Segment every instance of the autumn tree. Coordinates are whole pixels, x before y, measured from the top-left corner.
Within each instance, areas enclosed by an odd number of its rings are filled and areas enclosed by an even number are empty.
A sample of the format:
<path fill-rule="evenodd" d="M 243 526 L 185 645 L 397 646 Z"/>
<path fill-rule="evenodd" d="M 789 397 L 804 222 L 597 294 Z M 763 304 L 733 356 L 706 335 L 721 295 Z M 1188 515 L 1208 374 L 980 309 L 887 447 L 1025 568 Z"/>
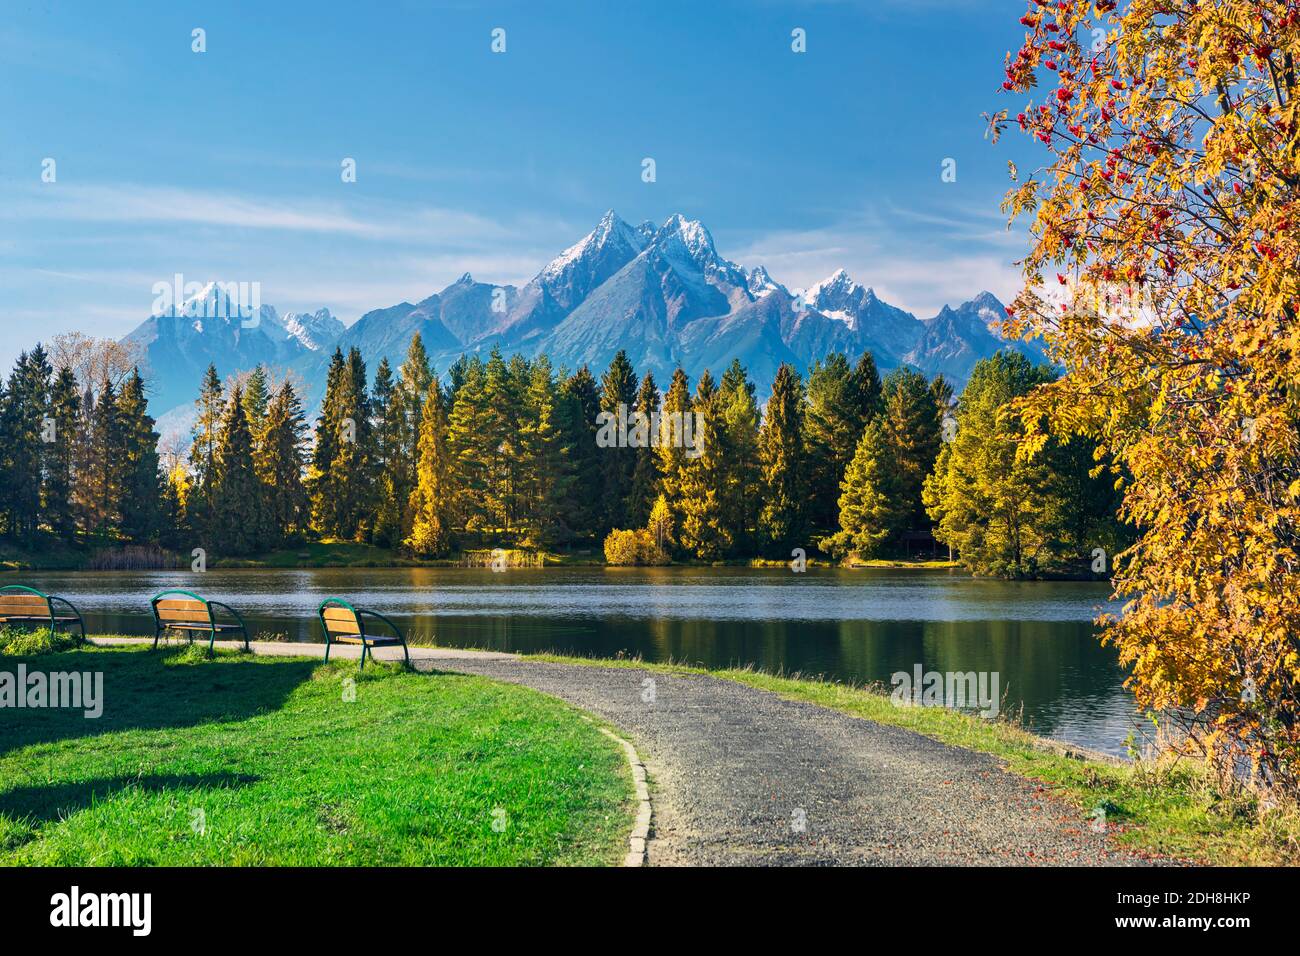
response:
<path fill-rule="evenodd" d="M 448 423 L 436 376 L 432 376 L 425 389 L 425 405 L 420 414 L 419 458 L 416 485 L 411 494 L 409 509 L 412 516 L 412 532 L 403 543 L 409 551 L 419 557 L 442 557 L 451 547 L 453 530 L 454 476 L 453 460 L 448 442 Z"/>
<path fill-rule="evenodd" d="M 680 528 L 683 518 L 681 511 L 682 488 L 689 450 L 687 429 L 693 427 L 693 408 L 688 375 L 679 366 L 674 372 L 669 388 L 662 403 L 656 451 L 661 490 L 669 506 L 675 527 Z"/>
<path fill-rule="evenodd" d="M 727 436 L 718 386 L 707 368 L 698 379 L 692 405 L 695 415 L 692 447 L 687 449 L 678 480 L 676 510 L 681 516 L 678 541 L 682 548 L 696 558 L 711 561 L 724 557 L 731 549 L 734 542 L 732 529 L 728 526 L 722 500 L 728 455 Z"/>
<path fill-rule="evenodd" d="M 1004 209 L 1028 218 L 1033 242 L 1024 260 L 1025 288 L 1008 309 L 1008 331 L 1038 337 L 1066 374 L 1023 399 L 1020 410 L 1032 436 L 1026 454 L 1046 444 L 1048 432 L 1092 435 L 1125 474 L 1122 514 L 1138 529 L 1138 539 L 1114 563 L 1114 586 L 1125 607 L 1104 629 L 1103 639 L 1117 646 L 1139 704 L 1185 724 L 1173 746 L 1204 755 L 1231 780 L 1244 765 L 1259 785 L 1300 791 L 1300 370 L 1300 117 L 1295 62 L 1300 53 L 1300 5 L 1294 0 L 1105 0 L 1063 0 L 1058 4 L 1029 6 L 1023 46 L 1007 58 L 1004 90 L 1031 100 L 989 118 L 996 133 L 1012 121 L 1049 153 L 1046 163 L 1011 187 Z"/>

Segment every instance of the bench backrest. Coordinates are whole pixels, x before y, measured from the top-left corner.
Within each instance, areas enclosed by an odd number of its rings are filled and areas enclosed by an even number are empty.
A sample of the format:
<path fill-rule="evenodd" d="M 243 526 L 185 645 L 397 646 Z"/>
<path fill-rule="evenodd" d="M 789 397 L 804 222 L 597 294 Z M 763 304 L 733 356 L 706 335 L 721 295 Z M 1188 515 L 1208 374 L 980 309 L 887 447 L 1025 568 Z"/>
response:
<path fill-rule="evenodd" d="M 35 590 L 20 586 L 10 586 L 0 590 L 0 617 L 23 617 L 48 616 L 52 613 L 49 597 Z"/>
<path fill-rule="evenodd" d="M 161 623 L 189 623 L 208 624 L 212 622 L 211 610 L 207 602 L 197 597 L 179 592 L 165 592 L 154 599 L 152 603 L 157 620 Z"/>
<path fill-rule="evenodd" d="M 320 614 L 324 627 L 329 635 L 354 636 L 362 634 L 358 613 L 353 608 L 335 604 L 326 604 L 320 608 Z"/>

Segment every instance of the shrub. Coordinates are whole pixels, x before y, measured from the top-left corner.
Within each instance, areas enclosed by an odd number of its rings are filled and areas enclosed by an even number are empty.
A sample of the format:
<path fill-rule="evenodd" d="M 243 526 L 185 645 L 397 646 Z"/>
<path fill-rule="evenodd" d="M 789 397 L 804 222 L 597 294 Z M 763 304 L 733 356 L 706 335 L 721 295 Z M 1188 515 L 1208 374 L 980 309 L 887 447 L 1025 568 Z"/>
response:
<path fill-rule="evenodd" d="M 15 656 L 34 656 L 71 649 L 80 643 L 80 636 L 59 632 L 51 633 L 50 629 L 25 630 L 13 628 L 0 629 L 0 655 Z"/>
<path fill-rule="evenodd" d="M 657 543 L 647 529 L 627 530 L 613 529 L 603 543 L 606 562 L 613 566 L 663 565 L 669 563 L 669 556 Z"/>

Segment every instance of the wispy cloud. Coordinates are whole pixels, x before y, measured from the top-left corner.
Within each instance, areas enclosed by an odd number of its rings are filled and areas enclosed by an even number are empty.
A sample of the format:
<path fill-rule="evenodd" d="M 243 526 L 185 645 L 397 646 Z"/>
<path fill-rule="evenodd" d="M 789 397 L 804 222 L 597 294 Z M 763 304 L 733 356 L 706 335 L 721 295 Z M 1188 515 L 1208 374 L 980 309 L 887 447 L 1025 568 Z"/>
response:
<path fill-rule="evenodd" d="M 60 184 L 55 187 L 32 187 L 23 197 L 0 208 L 0 217 L 15 219 L 53 219 L 90 223 L 188 223 L 249 229 L 333 234 L 373 240 L 429 239 L 440 235 L 482 241 L 500 240 L 515 235 L 512 229 L 501 221 L 460 211 L 433 207 L 415 207 L 371 201 L 363 214 L 342 203 L 257 197 L 211 191 L 133 184 L 105 185 Z"/>
<path fill-rule="evenodd" d="M 881 298 L 920 317 L 932 316 L 945 304 L 955 305 L 985 290 L 1007 300 L 1019 289 L 1020 273 L 1013 261 L 1024 247 L 1023 238 L 996 225 L 1001 221 L 977 208 L 934 210 L 888 205 L 871 207 L 822 227 L 800 230 L 777 230 L 754 236 L 727 251 L 728 256 L 748 266 L 763 264 L 776 279 L 793 288 L 805 288 L 843 267 L 859 283 L 872 287 Z"/>

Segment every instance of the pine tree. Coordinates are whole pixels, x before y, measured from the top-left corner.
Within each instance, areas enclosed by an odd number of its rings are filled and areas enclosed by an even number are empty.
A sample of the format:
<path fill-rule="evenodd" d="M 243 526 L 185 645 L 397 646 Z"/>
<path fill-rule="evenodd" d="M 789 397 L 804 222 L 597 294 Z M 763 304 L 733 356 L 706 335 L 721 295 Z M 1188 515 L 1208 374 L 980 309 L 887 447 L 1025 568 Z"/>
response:
<path fill-rule="evenodd" d="M 348 370 L 341 349 L 336 348 L 327 371 L 326 387 L 320 416 L 316 425 L 311 462 L 306 483 L 310 499 L 312 528 L 323 538 L 339 534 L 340 514 L 338 483 L 341 432 L 346 414 L 345 407 L 344 382 Z"/>
<path fill-rule="evenodd" d="M 631 523 L 627 505 L 637 461 L 637 450 L 632 447 L 616 447 L 601 448 L 602 478 L 604 490 L 604 530 L 616 527 L 625 528 Z M 602 378 L 600 410 L 623 420 L 630 419 L 637 398 L 637 382 L 634 369 L 624 350 L 619 350 Z"/>
<path fill-rule="evenodd" d="M 494 348 L 485 367 L 483 382 L 483 399 L 480 408 L 477 467 L 484 469 L 483 503 L 488 528 L 509 535 L 514 529 L 517 511 L 517 487 L 520 396 L 516 379 L 521 370 L 508 367 L 499 350 Z"/>
<path fill-rule="evenodd" d="M 44 463 L 48 451 L 45 440 L 51 371 L 45 350 L 38 344 L 31 353 L 22 353 L 10 376 L 0 407 L 0 434 L 3 438 L 3 446 L 0 450 L 0 510 L 3 514 L 6 533 L 30 542 L 35 536 L 41 515 L 41 495 L 44 478 Z"/>
<path fill-rule="evenodd" d="M 629 525 L 640 526 L 648 520 L 655 501 L 660 493 L 660 480 L 658 451 L 651 440 L 656 434 L 649 424 L 659 412 L 661 397 L 652 373 L 647 371 L 640 384 L 635 401 L 635 409 L 643 418 L 643 430 L 630 428 L 630 434 L 637 433 L 640 444 L 635 448 L 635 461 L 625 501 L 626 519 Z"/>
<path fill-rule="evenodd" d="M 543 355 L 533 361 L 525 401 L 525 416 L 521 426 L 521 522 L 525 545 L 539 547 L 551 544 L 566 536 L 569 530 L 563 518 L 562 509 L 572 481 L 559 424 L 557 386 L 549 358 Z"/>
<path fill-rule="evenodd" d="M 484 504 L 487 476 L 483 463 L 487 450 L 485 438 L 481 425 L 486 419 L 485 367 L 480 357 L 474 356 L 463 368 L 461 381 L 456 389 L 448 426 L 448 444 L 453 463 L 455 489 L 449 511 L 455 524 L 472 532 L 482 531 L 489 519 Z"/>
<path fill-rule="evenodd" d="M 1034 366 L 1022 354 L 1006 351 L 977 363 L 958 405 L 954 438 L 944 445 L 924 492 L 926 506 L 936 523 L 935 536 L 956 549 L 963 564 L 977 573 L 1016 577 L 1033 575 L 1087 555 L 1097 545 L 1112 551 L 1121 535 L 1114 518 L 1117 503 L 1112 480 L 1091 473 L 1096 448 L 1078 436 L 1063 443 L 1053 440 L 1033 459 L 1019 453 L 1026 440 L 1022 419 L 1009 413 L 1011 403 L 1056 378 L 1047 366 Z"/>
<path fill-rule="evenodd" d="M 307 426 L 301 403 L 291 384 L 286 381 L 280 387 L 269 405 L 262 441 L 256 452 L 255 465 L 267 499 L 267 519 L 277 544 L 290 540 L 304 532 L 310 524 L 310 503 L 303 479 Z"/>
<path fill-rule="evenodd" d="M 857 445 L 854 456 L 841 483 L 841 493 L 838 499 L 838 518 L 840 531 L 819 541 L 819 547 L 838 557 L 854 553 L 863 558 L 875 558 L 896 535 L 908 512 L 899 491 L 899 478 L 893 457 L 893 449 L 882 421 L 878 418 L 868 425 Z"/>
<path fill-rule="evenodd" d="M 760 418 L 754 385 L 737 358 L 723 376 L 719 397 L 719 404 L 725 438 L 718 490 L 723 523 L 733 539 L 733 550 L 747 552 L 753 548 L 761 500 L 758 438 Z"/>
<path fill-rule="evenodd" d="M 81 532 L 88 534 L 97 526 L 97 506 L 92 485 L 93 474 L 98 459 L 94 438 L 94 423 L 96 404 L 95 392 L 88 386 L 82 391 L 76 421 L 76 437 L 73 450 L 73 473 L 75 477 L 72 492 L 72 500 L 74 519 Z"/>
<path fill-rule="evenodd" d="M 764 501 L 759 517 L 759 528 L 763 539 L 773 549 L 784 551 L 801 544 L 806 533 L 806 461 L 803 432 L 803 385 L 797 372 L 786 363 L 778 369 L 759 434 L 759 452 Z"/>
<path fill-rule="evenodd" d="M 164 547 L 174 549 L 183 548 L 191 537 L 185 515 L 185 501 L 189 486 L 188 475 L 183 466 L 178 465 L 165 473 L 164 478 L 162 498 L 162 520 L 163 524 L 160 540 Z"/>
<path fill-rule="evenodd" d="M 941 423 L 945 415 L 949 412 L 953 402 L 954 392 L 953 387 L 942 374 L 938 374 L 930 383 L 930 391 L 935 403 Z"/>
<path fill-rule="evenodd" d="M 832 353 L 823 361 L 814 362 L 808 381 L 808 404 L 805 420 L 805 437 L 808 457 L 809 519 L 816 528 L 827 528 L 835 526 L 841 480 L 855 452 L 863 425 L 862 399 L 846 357 L 841 353 Z"/>
<path fill-rule="evenodd" d="M 248 375 L 243 384 L 243 398 L 246 416 L 255 444 L 259 443 L 270 403 L 270 390 L 268 373 L 265 367 L 259 364 Z"/>
<path fill-rule="evenodd" d="M 76 530 L 76 513 L 73 501 L 73 495 L 80 401 L 75 373 L 66 365 L 59 370 L 52 387 L 49 414 L 53 432 L 53 441 L 48 444 L 46 451 L 45 487 L 43 493 L 45 517 L 53 533 L 65 540 L 72 540 Z"/>
<path fill-rule="evenodd" d="M 163 484 L 157 448 L 159 436 L 154 429 L 155 420 L 148 414 L 144 382 L 137 367 L 124 384 L 117 403 L 121 447 L 118 462 L 121 469 L 121 502 L 117 509 L 121 517 L 120 532 L 127 540 L 138 543 L 158 542 L 163 530 Z"/>
<path fill-rule="evenodd" d="M 124 448 L 123 431 L 115 386 L 106 378 L 101 384 L 90 420 L 90 460 L 84 476 L 80 479 L 86 488 L 88 509 L 87 531 L 97 537 L 111 539 L 117 537 L 121 521 L 120 507 L 123 499 L 121 456 Z"/>
<path fill-rule="evenodd" d="M 715 561 L 729 553 L 734 543 L 731 529 L 726 525 L 720 490 L 725 484 L 725 469 L 728 456 L 724 420 L 721 411 L 720 393 L 707 368 L 698 379 L 693 405 L 696 416 L 694 442 L 681 469 L 676 510 L 681 516 L 678 540 L 682 548 L 702 560 Z"/>
<path fill-rule="evenodd" d="M 385 356 L 377 367 L 371 399 L 374 439 L 374 480 L 378 493 L 372 521 L 372 542 L 381 547 L 393 547 L 400 543 L 409 494 L 402 491 L 408 466 L 404 445 L 405 429 L 402 402 L 397 393 L 390 366 Z"/>
<path fill-rule="evenodd" d="M 0 494 L 8 534 L 30 542 L 35 536 L 41 515 L 41 495 L 44 478 L 44 465 L 48 450 L 45 440 L 51 371 L 45 350 L 38 344 L 31 353 L 22 352 L 11 374 L 0 408 L 0 431 L 5 445 L 0 451 Z"/>
<path fill-rule="evenodd" d="M 935 398 L 926 379 L 914 369 L 903 367 L 892 372 L 886 377 L 883 388 L 884 404 L 883 416 L 887 435 L 898 470 L 899 493 L 907 509 L 903 530 L 923 530 L 930 525 L 922 500 L 922 487 L 927 477 L 933 470 L 940 449 L 941 421 Z"/>
<path fill-rule="evenodd" d="M 600 406 L 599 386 L 587 367 L 583 367 L 565 381 L 562 387 L 557 417 L 562 438 L 562 443 L 572 477 L 563 509 L 575 536 L 584 539 L 598 538 L 603 524 L 603 491 L 601 457 L 604 450 L 597 446 L 597 418 Z"/>
<path fill-rule="evenodd" d="M 355 346 L 349 350 L 344 381 L 343 417 L 339 424 L 339 450 L 335 482 L 338 510 L 338 535 L 349 540 L 364 540 L 369 536 L 373 490 L 374 433 L 371 407 L 368 390 L 366 365 L 359 350 Z"/>
<path fill-rule="evenodd" d="M 421 428 L 419 448 L 418 480 L 411 496 L 409 508 L 413 518 L 411 535 L 404 541 L 405 547 L 419 557 L 441 557 L 448 552 L 452 543 L 454 466 L 448 435 L 449 426 L 437 379 L 433 375 L 420 418 Z"/>
<path fill-rule="evenodd" d="M 388 469 L 392 485 L 394 502 L 401 504 L 401 519 L 398 536 L 409 534 L 412 520 L 408 504 L 417 479 L 418 448 L 423 410 L 435 379 L 421 335 L 417 332 L 410 342 L 405 360 L 399 370 L 392 400 L 391 427 L 400 429 L 396 442 L 389 436 L 394 467 Z"/>
<path fill-rule="evenodd" d="M 254 459 L 253 439 L 245 411 L 241 386 L 235 384 L 223 416 L 216 456 L 216 471 L 213 484 L 213 518 L 205 539 L 208 547 L 226 554 L 239 555 L 255 553 L 267 546 L 268 524 L 265 489 L 258 477 Z"/>
<path fill-rule="evenodd" d="M 316 431 L 316 440 L 308 482 L 312 505 L 313 525 L 322 536 L 364 541 L 369 533 L 373 487 L 374 434 L 365 363 L 358 348 L 352 347 L 345 361 L 340 349 L 336 349 L 327 376 L 326 393 Z"/>
<path fill-rule="evenodd" d="M 687 462 L 686 431 L 693 426 L 693 410 L 688 377 L 682 368 L 678 367 L 674 372 L 669 389 L 664 398 L 659 425 L 657 454 L 661 489 L 671 510 L 674 526 L 680 529 L 683 521 L 681 509 L 683 473 Z"/>
<path fill-rule="evenodd" d="M 853 370 L 852 381 L 858 418 L 859 437 L 861 432 L 883 409 L 882 382 L 873 355 L 867 350 L 862 355 Z"/>
<path fill-rule="evenodd" d="M 188 522 L 196 531 L 205 531 L 212 518 L 213 485 L 216 469 L 216 454 L 224 405 L 223 385 L 214 365 L 209 365 L 202 382 L 196 405 L 198 410 L 194 427 L 190 458 L 193 485 L 187 505 Z"/>

